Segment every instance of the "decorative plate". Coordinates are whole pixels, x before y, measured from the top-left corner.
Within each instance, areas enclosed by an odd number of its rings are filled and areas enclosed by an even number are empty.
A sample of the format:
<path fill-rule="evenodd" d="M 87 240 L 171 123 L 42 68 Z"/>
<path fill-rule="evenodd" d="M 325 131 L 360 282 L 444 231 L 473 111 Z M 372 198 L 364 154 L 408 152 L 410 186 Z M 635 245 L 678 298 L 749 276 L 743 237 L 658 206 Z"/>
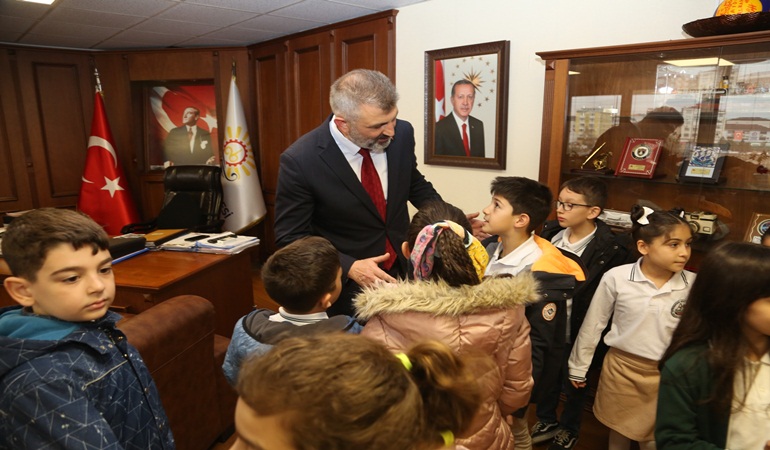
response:
<path fill-rule="evenodd" d="M 770 12 L 755 12 L 753 13 L 737 14 L 717 16 L 698 20 L 684 24 L 682 28 L 689 36 L 698 37 L 751 32 L 766 30 L 770 29 Z"/>

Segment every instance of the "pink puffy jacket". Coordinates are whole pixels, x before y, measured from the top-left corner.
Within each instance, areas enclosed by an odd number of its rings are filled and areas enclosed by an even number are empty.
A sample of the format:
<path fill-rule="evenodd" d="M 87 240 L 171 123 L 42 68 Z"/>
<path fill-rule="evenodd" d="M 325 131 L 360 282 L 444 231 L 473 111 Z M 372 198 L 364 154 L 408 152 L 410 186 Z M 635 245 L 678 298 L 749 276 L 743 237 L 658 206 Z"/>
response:
<path fill-rule="evenodd" d="M 454 288 L 443 282 L 403 282 L 385 287 L 365 290 L 355 300 L 358 317 L 368 321 L 361 334 L 382 342 L 393 352 L 402 351 L 414 343 L 427 339 L 438 340 L 447 344 L 459 354 L 480 352 L 491 356 L 497 366 L 491 371 L 489 366 L 477 374 L 486 394 L 485 400 L 470 427 L 456 443 L 472 450 L 502 449 L 510 450 L 514 449 L 512 433 L 504 417 L 526 405 L 533 385 L 529 325 L 524 314 L 525 305 L 538 300 L 537 283 L 528 273 L 513 278 L 489 278 L 479 285 Z"/>

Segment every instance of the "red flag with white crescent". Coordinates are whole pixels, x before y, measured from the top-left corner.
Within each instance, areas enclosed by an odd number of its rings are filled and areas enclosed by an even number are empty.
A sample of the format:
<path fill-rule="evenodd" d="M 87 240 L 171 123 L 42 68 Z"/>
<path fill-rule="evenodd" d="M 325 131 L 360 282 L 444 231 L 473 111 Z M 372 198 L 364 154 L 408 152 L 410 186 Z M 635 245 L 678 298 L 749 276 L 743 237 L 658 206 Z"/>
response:
<path fill-rule="evenodd" d="M 96 222 L 102 226 L 109 235 L 119 235 L 122 227 L 128 224 L 138 222 L 139 218 L 133 199 L 128 190 L 128 181 L 119 163 L 115 149 L 114 140 L 107 119 L 101 94 L 98 91 L 95 95 L 94 111 L 87 151 L 85 167 L 77 206 L 79 210 L 88 215 Z"/>
<path fill-rule="evenodd" d="M 436 60 L 435 63 L 435 117 L 437 121 L 445 117 L 445 86 L 443 68 L 443 61 Z"/>

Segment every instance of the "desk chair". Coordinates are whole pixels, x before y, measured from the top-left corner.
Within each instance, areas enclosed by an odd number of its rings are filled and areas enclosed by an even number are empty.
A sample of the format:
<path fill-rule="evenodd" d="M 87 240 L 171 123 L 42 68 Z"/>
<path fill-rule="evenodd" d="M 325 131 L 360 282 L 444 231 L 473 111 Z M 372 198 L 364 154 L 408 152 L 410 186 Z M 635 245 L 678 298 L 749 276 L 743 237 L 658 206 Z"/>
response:
<path fill-rule="evenodd" d="M 168 229 L 185 228 L 199 232 L 220 232 L 223 222 L 220 218 L 220 211 L 222 203 L 221 170 L 219 166 L 199 165 L 171 166 L 166 169 L 164 176 L 164 188 L 165 194 L 163 204 L 157 218 L 149 222 L 130 224 L 123 227 L 121 233 L 146 233 L 155 229 Z"/>

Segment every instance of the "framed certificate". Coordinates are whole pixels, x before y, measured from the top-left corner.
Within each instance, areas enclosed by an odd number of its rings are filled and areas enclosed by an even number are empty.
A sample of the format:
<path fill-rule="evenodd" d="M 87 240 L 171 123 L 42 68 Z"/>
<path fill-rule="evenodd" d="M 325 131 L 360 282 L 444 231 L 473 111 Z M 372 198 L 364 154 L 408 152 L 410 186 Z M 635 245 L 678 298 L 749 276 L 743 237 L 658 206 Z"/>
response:
<path fill-rule="evenodd" d="M 615 171 L 615 175 L 645 178 L 653 178 L 657 163 L 661 152 L 663 141 L 662 139 L 653 139 L 628 137 L 626 140 Z"/>
<path fill-rule="evenodd" d="M 678 177 L 678 181 L 695 182 L 716 184 L 719 180 L 719 178 L 729 146 L 728 144 L 695 144 L 687 153 L 682 163 Z"/>
<path fill-rule="evenodd" d="M 770 228 L 770 214 L 758 213 L 754 213 L 744 238 L 745 241 L 760 244 L 762 236 L 767 229 Z"/>

